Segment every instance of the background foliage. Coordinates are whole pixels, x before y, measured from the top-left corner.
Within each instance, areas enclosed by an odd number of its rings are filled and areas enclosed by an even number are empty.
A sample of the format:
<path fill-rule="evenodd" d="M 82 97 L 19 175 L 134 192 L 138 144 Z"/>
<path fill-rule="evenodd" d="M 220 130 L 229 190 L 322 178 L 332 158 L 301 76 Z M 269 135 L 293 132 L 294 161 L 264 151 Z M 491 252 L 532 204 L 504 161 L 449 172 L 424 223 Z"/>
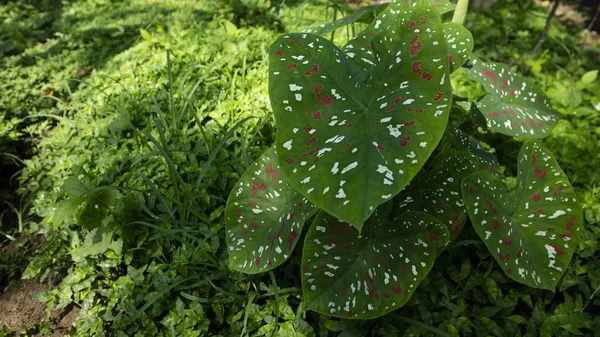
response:
<path fill-rule="evenodd" d="M 70 1 L 7 1 L 0 6 L 0 90 L 0 146 L 3 179 L 18 171 L 18 178 L 3 180 L 2 189 L 17 190 L 19 194 L 2 193 L 0 244 L 11 249 L 0 249 L 0 285 L 7 288 L 22 274 L 23 278 L 46 277 L 53 272 L 65 277 L 56 289 L 38 296 L 51 309 L 76 305 L 80 309 L 73 334 L 84 336 L 178 335 L 265 336 L 357 336 L 459 336 L 563 336 L 600 334 L 599 302 L 600 276 L 600 196 L 598 190 L 600 115 L 600 83 L 594 70 L 600 69 L 600 46 L 589 41 L 582 29 L 555 21 L 539 58 L 528 59 L 543 27 L 547 11 L 523 0 L 527 11 L 512 1 L 502 1 L 470 18 L 476 53 L 481 59 L 504 62 L 535 79 L 564 117 L 543 144 L 552 151 L 572 183 L 584 209 L 585 229 L 573 260 L 555 293 L 524 287 L 506 278 L 470 226 L 437 260 L 432 271 L 403 308 L 380 319 L 364 322 L 330 319 L 303 310 L 298 267 L 301 259 L 296 254 L 276 272 L 249 276 L 228 270 L 223 227 L 226 196 L 247 167 L 274 142 L 274 130 L 267 91 L 267 48 L 280 34 L 341 17 L 346 5 L 332 1 L 227 0 L 211 1 L 74 0 Z M 504 136 L 483 131 L 465 121 L 498 156 L 501 164 L 514 163 L 520 144 Z M 476 97 L 481 91 L 460 71 L 452 77 L 456 96 Z M 334 39 L 342 43 L 352 34 L 351 29 L 338 31 Z M 506 176 L 516 176 L 516 165 L 501 166 Z"/>

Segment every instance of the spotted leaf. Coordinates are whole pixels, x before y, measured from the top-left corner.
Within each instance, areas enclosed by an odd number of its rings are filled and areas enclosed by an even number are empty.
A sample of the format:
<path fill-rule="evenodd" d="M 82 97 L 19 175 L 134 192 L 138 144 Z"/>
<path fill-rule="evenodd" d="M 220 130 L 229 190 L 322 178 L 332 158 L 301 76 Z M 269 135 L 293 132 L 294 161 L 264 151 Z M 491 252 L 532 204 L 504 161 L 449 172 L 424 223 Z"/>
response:
<path fill-rule="evenodd" d="M 439 14 L 430 7 L 420 7 L 412 11 L 402 11 L 393 16 L 387 11 L 391 5 L 382 14 L 390 14 L 373 24 L 380 28 L 370 45 L 375 61 L 370 69 L 364 71 L 350 61 L 356 54 L 344 53 L 329 41 L 311 34 L 290 34 L 279 39 L 270 47 L 270 67 L 269 90 L 278 130 L 276 144 L 282 171 L 294 187 L 310 201 L 331 214 L 360 228 L 376 207 L 398 193 L 419 171 L 438 143 L 446 126 L 450 106 L 451 92 L 448 72 L 449 68 Z M 390 29 L 383 29 L 384 24 Z"/>
<path fill-rule="evenodd" d="M 388 3 L 383 3 L 385 4 L 361 7 L 351 14 L 339 20 L 334 21 L 307 28 L 302 30 L 301 32 L 306 33 L 310 33 L 318 35 L 322 35 L 333 31 L 343 27 L 347 25 L 352 24 L 357 22 L 364 23 L 371 23 L 378 13 L 380 12 L 388 6 Z"/>
<path fill-rule="evenodd" d="M 504 178 L 500 170 L 500 164 L 496 156 L 488 150 L 476 139 L 467 133 L 459 129 L 452 123 L 448 123 L 448 127 L 444 136 L 444 142 L 448 142 L 448 148 L 453 149 L 460 149 L 468 151 L 477 157 L 479 164 L 479 168 L 476 170 L 485 170 L 499 178 Z"/>
<path fill-rule="evenodd" d="M 232 190 L 226 206 L 225 217 L 227 244 L 229 251 L 229 258 L 230 268 L 239 271 L 252 274 L 271 270 L 284 262 L 291 254 L 297 242 L 305 221 L 319 210 L 292 187 L 281 173 L 275 150 L 271 148 L 252 164 Z"/>
<path fill-rule="evenodd" d="M 453 72 L 461 67 L 469 58 L 473 50 L 474 41 L 471 32 L 462 25 L 454 22 L 448 22 L 443 24 L 443 29 L 447 44 L 449 62 L 451 66 L 451 72 Z"/>
<path fill-rule="evenodd" d="M 560 117 L 559 113 L 552 108 L 547 97 L 541 89 L 526 79 L 510 70 L 506 65 L 499 63 L 487 63 L 473 57 L 471 61 L 472 68 L 464 68 L 467 74 L 473 79 L 482 84 L 486 94 L 474 105 L 484 118 L 489 129 L 509 136 L 533 139 L 540 139 L 549 135 Z"/>
<path fill-rule="evenodd" d="M 553 290 L 570 261 L 580 235 L 582 217 L 575 193 L 568 180 L 551 154 L 537 142 L 527 141 L 518 155 L 518 174 L 516 186 L 510 193 L 505 182 L 485 172 L 478 172 L 464 179 L 462 183 L 462 193 L 473 226 L 509 278 L 532 287 Z"/>
<path fill-rule="evenodd" d="M 447 227 L 449 234 L 448 244 L 455 240 L 463 229 L 467 219 L 467 212 L 461 196 L 461 179 L 480 169 L 477 157 L 467 151 L 450 149 L 443 152 L 436 161 L 432 169 L 428 171 L 421 171 L 405 189 L 394 198 L 394 205 L 393 214 L 400 214 L 410 211 L 423 211 L 436 217 Z"/>
<path fill-rule="evenodd" d="M 307 308 L 325 314 L 338 317 L 367 319 L 381 316 L 404 305 L 433 266 L 437 248 L 443 246 L 448 236 L 447 229 L 434 217 L 422 212 L 407 212 L 392 221 L 388 220 L 391 203 L 385 203 L 365 224 L 365 229 L 369 235 L 360 235 L 356 228 L 321 211 L 312 224 L 304 242 L 302 286 Z"/>

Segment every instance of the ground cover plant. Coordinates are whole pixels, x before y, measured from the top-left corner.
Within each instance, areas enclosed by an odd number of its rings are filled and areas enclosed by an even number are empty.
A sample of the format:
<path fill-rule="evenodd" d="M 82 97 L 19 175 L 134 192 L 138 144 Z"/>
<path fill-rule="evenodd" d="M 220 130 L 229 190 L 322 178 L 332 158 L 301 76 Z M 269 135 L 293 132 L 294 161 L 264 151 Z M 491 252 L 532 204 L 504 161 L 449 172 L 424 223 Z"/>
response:
<path fill-rule="evenodd" d="M 411 182 L 390 201 L 374 207 L 378 211 L 359 229 L 324 213 L 314 214 L 321 206 L 296 191 L 329 175 L 335 162 L 326 162 L 341 154 L 348 138 L 328 144 L 342 147 L 320 157 L 316 164 L 329 164 L 328 171 L 314 176 L 312 166 L 318 151 L 301 167 L 302 155 L 335 135 L 325 134 L 330 127 L 336 127 L 344 120 L 338 117 L 334 126 L 326 113 L 330 104 L 361 108 L 342 89 L 362 98 L 369 90 L 356 90 L 349 81 L 342 81 L 333 93 L 332 82 L 281 82 L 274 90 L 287 97 L 277 101 L 268 95 L 276 72 L 299 71 L 299 80 L 316 78 L 336 63 L 319 64 L 317 73 L 298 44 L 304 28 L 333 41 L 326 49 L 333 51 L 376 25 L 374 6 L 351 15 L 353 9 L 338 1 L 72 1 L 50 14 L 26 2 L 11 2 L 13 15 L 39 15 L 50 20 L 30 20 L 32 31 L 41 23 L 53 28 L 52 43 L 38 45 L 35 33 L 5 53 L 2 75 L 27 82 L 0 81 L 15 86 L 10 92 L 31 93 L 33 101 L 5 95 L 2 101 L 26 113 L 25 100 L 41 113 L 17 120 L 13 140 L 33 145 L 24 157 L 19 179 L 23 199 L 21 223 L 5 215 L 1 230 L 13 238 L 30 237 L 24 245 L 3 236 L 0 257 L 12 276 L 6 294 L 18 290 L 23 261 L 13 258 L 25 250 L 37 249 L 22 277 L 63 279 L 54 289 L 36 296 L 59 316 L 78 316 L 70 333 L 74 335 L 220 335 L 220 336 L 593 336 L 599 333 L 600 321 L 593 314 L 599 307 L 600 265 L 598 263 L 598 46 L 586 44 L 580 29 L 567 28 L 556 20 L 538 59 L 526 58 L 542 30 L 547 10 L 525 1 L 499 2 L 491 8 L 467 16 L 475 47 L 465 68 L 456 54 L 454 67 L 444 53 L 444 89 L 451 104 L 440 117 L 448 120 L 436 135 L 440 144 L 429 155 L 411 138 L 405 146 L 424 156 L 419 158 L 420 171 L 413 167 Z M 377 318 L 360 321 L 331 317 L 331 307 L 317 311 L 320 298 L 313 297 L 302 265 L 328 263 L 301 253 L 310 249 L 321 255 L 323 245 L 346 254 L 346 244 L 372 245 L 382 241 L 365 241 L 369 231 L 395 228 L 387 218 L 413 224 L 416 216 L 428 220 L 441 248 L 414 250 L 410 261 L 424 262 L 413 288 L 402 286 L 402 294 L 385 289 L 385 273 L 375 292 L 357 300 L 404 296 L 402 307 Z M 551 285 L 521 284 L 512 278 L 519 278 L 519 266 L 500 258 L 519 254 L 506 241 L 496 243 L 504 253 L 500 257 L 485 236 L 510 230 L 501 226 L 495 229 L 493 215 L 506 216 L 505 200 L 547 204 L 559 189 L 535 192 L 523 188 L 533 181 L 557 179 L 550 172 L 560 166 L 574 191 L 563 186 L 562 193 L 575 193 L 572 209 L 582 209 L 579 244 L 571 237 L 572 260 L 563 246 L 557 260 L 549 259 L 547 247 L 532 252 L 548 261 Z M 506 116 L 484 110 L 498 100 L 505 104 L 511 87 L 486 86 L 494 61 L 506 63 L 509 74 L 531 74 L 519 79 L 562 114 L 555 126 L 539 127 L 546 139 L 525 141 L 502 135 L 510 130 L 491 122 Z M 276 187 L 271 193 L 298 198 L 288 212 L 272 201 L 257 203 L 262 211 L 255 227 L 249 222 L 246 237 L 263 229 L 267 241 L 269 227 L 259 221 L 275 220 L 278 237 L 264 251 L 259 266 L 275 269 L 257 274 L 256 257 L 241 274 L 234 263 L 228 217 L 238 217 L 229 196 L 239 192 L 239 179 L 250 184 L 243 192 L 250 199 Z M 492 203 L 496 215 L 484 200 L 477 211 L 469 210 L 469 187 L 479 188 L 477 178 L 513 194 L 479 195 Z M 0 335 L 67 333 L 46 322 L 23 322 L 23 326 L 7 325 Z M 318 104 L 305 115 L 316 130 L 294 129 L 288 105 L 295 111 L 301 104 Z M 284 165 L 295 165 L 308 171 L 312 179 L 292 184 Z M 281 131 L 294 138 L 292 150 L 308 149 L 288 164 Z M 354 141 L 353 146 L 385 156 L 391 149 L 383 140 L 366 148 Z M 349 50 L 378 65 L 377 50 L 364 50 L 366 43 Z M 454 223 L 446 206 L 461 202 L 463 223 Z M 305 60 L 279 61 L 288 46 Z M 363 61 L 349 75 L 365 77 L 364 83 L 378 83 L 367 78 Z M 297 213 L 280 232 L 279 212 Z M 440 194 L 423 186 L 452 186 L 454 193 Z M 1 320 L 13 313 L 5 310 L 6 296 L 0 296 Z M 544 239 L 551 240 L 552 233 L 568 235 L 551 224 Z M 257 207 L 246 204 L 238 210 L 247 218 Z M 421 124 L 403 125 L 397 131 L 405 134 Z M 472 118 L 469 101 L 484 115 Z M 387 128 L 377 115 L 372 128 Z M 451 20 L 452 11 L 440 15 L 440 23 Z M 421 53 L 432 50 L 421 36 Z M 409 60 L 411 37 L 402 53 Z M 338 177 L 351 162 L 338 164 Z M 253 181 L 246 180 L 260 168 L 263 171 Z M 423 73 L 435 74 L 424 63 L 420 68 Z M 76 75 L 81 60 L 87 73 Z M 454 24 L 442 24 L 442 28 L 462 30 Z M 349 178 L 343 193 L 351 197 Z M 335 231 L 336 248 L 327 231 Z M 488 230 L 474 225 L 487 220 Z M 548 218 L 561 209 L 547 209 Z M 408 108 L 400 101 L 392 109 Z M 406 263 L 406 273 L 412 275 L 412 265 Z M 362 276 L 370 288 L 371 282 L 365 272 Z M 338 194 L 339 182 L 329 189 Z"/>

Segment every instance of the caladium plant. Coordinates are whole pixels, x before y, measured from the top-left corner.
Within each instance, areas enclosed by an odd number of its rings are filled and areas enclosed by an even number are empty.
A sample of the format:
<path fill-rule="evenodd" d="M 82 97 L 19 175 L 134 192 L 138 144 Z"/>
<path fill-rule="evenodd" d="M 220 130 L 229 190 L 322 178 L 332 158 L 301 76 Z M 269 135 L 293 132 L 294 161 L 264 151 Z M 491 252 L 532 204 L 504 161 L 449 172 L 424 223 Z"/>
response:
<path fill-rule="evenodd" d="M 472 56 L 473 38 L 460 22 L 442 22 L 441 15 L 456 8 L 447 0 L 399 0 L 360 11 L 346 19 L 280 37 L 269 48 L 269 93 L 278 130 L 275 144 L 250 167 L 230 193 L 225 214 L 230 268 L 247 273 L 262 273 L 283 264 L 303 236 L 302 287 L 307 308 L 327 315 L 364 319 L 378 317 L 405 304 L 432 267 L 435 259 L 470 223 L 508 277 L 531 287 L 554 290 L 577 245 L 582 218 L 574 191 L 554 158 L 539 142 L 527 140 L 518 157 L 517 186 L 509 190 L 496 155 L 470 135 L 448 121 L 454 103 L 449 74 L 462 70 L 485 88 L 485 95 L 471 104 L 473 113 L 492 131 L 521 138 L 542 138 L 549 135 L 558 118 L 542 91 L 504 65 L 482 61 Z M 356 21 L 371 22 L 365 29 L 340 48 L 320 35 Z M 304 223 L 312 219 L 310 228 L 303 237 Z"/>

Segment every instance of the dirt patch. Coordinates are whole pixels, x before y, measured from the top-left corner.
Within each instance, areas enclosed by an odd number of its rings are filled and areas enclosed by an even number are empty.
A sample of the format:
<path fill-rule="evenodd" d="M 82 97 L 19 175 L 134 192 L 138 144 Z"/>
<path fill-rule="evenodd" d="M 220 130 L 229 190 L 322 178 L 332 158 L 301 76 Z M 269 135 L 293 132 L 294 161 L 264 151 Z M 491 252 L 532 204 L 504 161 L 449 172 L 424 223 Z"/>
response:
<path fill-rule="evenodd" d="M 0 297 L 0 328 L 16 331 L 23 329 L 27 329 L 30 336 L 48 336 L 38 331 L 41 326 L 47 327 L 53 333 L 49 336 L 55 337 L 69 335 L 72 325 L 75 320 L 79 310 L 75 308 L 68 307 L 63 310 L 57 310 L 53 312 L 50 317 L 47 317 L 44 304 L 35 299 L 37 294 L 48 291 L 54 288 L 60 280 L 55 277 L 42 282 L 37 279 L 31 280 L 20 280 L 7 289 Z"/>

